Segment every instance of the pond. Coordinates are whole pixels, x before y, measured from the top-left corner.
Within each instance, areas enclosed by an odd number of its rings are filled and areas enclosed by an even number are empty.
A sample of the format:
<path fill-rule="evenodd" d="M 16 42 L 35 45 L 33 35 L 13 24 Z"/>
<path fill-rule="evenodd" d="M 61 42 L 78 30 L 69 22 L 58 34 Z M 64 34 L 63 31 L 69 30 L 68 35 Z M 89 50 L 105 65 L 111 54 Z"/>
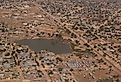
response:
<path fill-rule="evenodd" d="M 30 47 L 30 49 L 34 50 L 34 51 L 38 52 L 42 50 L 46 50 L 57 54 L 61 54 L 72 53 L 72 50 L 69 44 L 70 43 L 66 43 L 61 40 L 57 39 L 23 39 L 25 40 L 20 40 L 16 42 L 21 45 L 26 45 Z"/>

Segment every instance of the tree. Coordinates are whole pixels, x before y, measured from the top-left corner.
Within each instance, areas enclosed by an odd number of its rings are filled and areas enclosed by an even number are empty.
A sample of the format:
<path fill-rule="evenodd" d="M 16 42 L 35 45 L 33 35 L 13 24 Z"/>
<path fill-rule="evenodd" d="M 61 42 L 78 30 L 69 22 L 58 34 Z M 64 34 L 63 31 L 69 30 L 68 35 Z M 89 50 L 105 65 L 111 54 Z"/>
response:
<path fill-rule="evenodd" d="M 121 53 L 121 47 L 119 47 L 118 51 Z"/>

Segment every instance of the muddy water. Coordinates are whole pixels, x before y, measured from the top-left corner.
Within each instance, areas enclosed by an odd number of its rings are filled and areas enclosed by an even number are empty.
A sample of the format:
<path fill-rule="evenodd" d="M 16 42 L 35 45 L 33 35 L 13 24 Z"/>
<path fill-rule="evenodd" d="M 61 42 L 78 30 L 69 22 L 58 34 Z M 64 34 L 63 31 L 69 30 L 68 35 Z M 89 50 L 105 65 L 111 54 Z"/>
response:
<path fill-rule="evenodd" d="M 45 50 L 56 53 L 57 54 L 62 54 L 71 53 L 72 51 L 72 50 L 69 44 L 68 43 L 64 43 L 64 42 L 57 39 L 25 39 L 23 40 L 17 41 L 18 44 L 25 45 L 29 46 L 31 49 L 37 52 L 42 51 L 40 50 Z"/>

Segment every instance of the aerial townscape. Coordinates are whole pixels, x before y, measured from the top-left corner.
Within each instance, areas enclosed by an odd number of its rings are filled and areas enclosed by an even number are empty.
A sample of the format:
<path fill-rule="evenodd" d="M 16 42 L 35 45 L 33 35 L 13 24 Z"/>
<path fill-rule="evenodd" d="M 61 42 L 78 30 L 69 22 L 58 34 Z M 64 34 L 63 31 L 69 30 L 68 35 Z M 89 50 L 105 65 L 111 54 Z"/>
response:
<path fill-rule="evenodd" d="M 121 0 L 0 0 L 0 82 L 121 82 Z"/>

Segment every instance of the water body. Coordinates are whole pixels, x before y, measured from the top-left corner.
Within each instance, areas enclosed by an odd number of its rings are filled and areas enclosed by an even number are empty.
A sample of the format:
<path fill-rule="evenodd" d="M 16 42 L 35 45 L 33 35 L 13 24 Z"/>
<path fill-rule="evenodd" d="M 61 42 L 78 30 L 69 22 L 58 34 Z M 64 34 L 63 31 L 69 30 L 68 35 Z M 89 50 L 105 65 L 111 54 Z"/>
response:
<path fill-rule="evenodd" d="M 21 40 L 17 41 L 17 43 L 23 45 L 27 45 L 33 50 L 37 52 L 38 52 L 42 50 L 46 50 L 57 54 L 61 54 L 72 53 L 72 50 L 69 44 L 68 43 L 64 43 L 63 41 L 56 39 L 23 39 L 25 40 Z"/>

